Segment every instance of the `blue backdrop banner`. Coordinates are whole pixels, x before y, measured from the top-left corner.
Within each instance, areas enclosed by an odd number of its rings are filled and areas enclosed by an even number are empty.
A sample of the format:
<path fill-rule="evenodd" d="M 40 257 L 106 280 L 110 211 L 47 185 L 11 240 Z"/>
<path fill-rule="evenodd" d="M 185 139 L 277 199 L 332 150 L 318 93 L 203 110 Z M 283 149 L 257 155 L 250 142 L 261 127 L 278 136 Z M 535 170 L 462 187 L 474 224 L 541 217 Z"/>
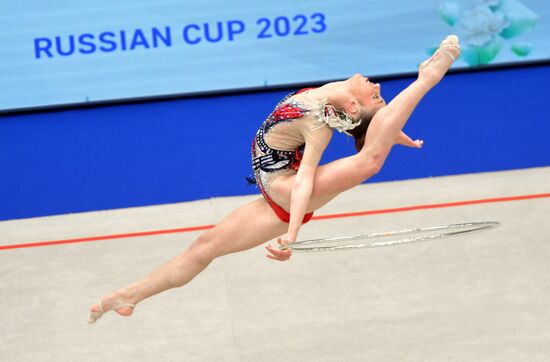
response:
<path fill-rule="evenodd" d="M 456 68 L 531 60 L 550 59 L 550 2 L 543 0 L 430 0 L 382 2 L 367 0 L 317 1 L 280 0 L 276 2 L 204 0 L 175 1 L 171 0 L 126 0 L 114 1 L 98 0 L 33 2 L 0 0 L 0 111 L 90 102 L 256 88 L 333 80 L 346 77 L 357 71 L 373 76 L 414 72 L 417 65 L 434 49 L 445 34 L 456 33 L 463 39 L 463 54 Z"/>

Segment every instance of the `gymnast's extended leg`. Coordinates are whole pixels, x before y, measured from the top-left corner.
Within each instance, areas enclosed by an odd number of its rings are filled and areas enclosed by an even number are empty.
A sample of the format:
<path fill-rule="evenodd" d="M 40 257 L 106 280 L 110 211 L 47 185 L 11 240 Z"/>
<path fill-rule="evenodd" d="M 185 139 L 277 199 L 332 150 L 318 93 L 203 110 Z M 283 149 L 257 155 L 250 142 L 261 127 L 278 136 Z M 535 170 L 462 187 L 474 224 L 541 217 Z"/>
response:
<path fill-rule="evenodd" d="M 457 40 L 448 50 L 436 52 L 425 66 L 421 67 L 418 79 L 410 85 L 393 99 L 389 104 L 378 111 L 372 120 L 366 136 L 364 145 L 361 151 L 355 155 L 337 160 L 317 168 L 309 207 L 309 211 L 317 210 L 339 194 L 360 184 L 374 175 L 380 170 L 394 144 L 397 137 L 421 99 L 439 82 L 452 64 L 454 58 L 458 57 L 460 51 Z M 288 208 L 295 176 L 280 177 L 271 187 L 274 200 L 282 206 Z"/>
<path fill-rule="evenodd" d="M 144 278 L 101 299 L 101 307 L 103 311 L 115 310 L 122 315 L 131 315 L 133 311 L 133 306 L 144 299 L 169 289 L 185 285 L 208 266 L 216 257 L 252 248 L 285 233 L 289 225 L 280 221 L 264 199 L 259 199 L 243 206 L 230 213 L 222 222 L 202 234 L 181 254 L 177 256 Z M 92 323 L 101 316 L 99 303 L 92 306 L 89 322 Z"/>

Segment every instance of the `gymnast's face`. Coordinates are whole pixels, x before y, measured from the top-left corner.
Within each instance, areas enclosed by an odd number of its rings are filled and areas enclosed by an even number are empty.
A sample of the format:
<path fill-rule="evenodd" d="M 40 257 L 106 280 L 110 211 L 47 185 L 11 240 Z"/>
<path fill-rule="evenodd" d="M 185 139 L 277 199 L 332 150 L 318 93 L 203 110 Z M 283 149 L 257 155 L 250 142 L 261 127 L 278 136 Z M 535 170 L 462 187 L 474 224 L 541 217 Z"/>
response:
<path fill-rule="evenodd" d="M 375 112 L 386 105 L 384 100 L 381 95 L 381 89 L 380 84 L 370 82 L 368 78 L 360 74 L 356 74 L 348 79 L 350 93 L 356 98 L 360 105 L 371 112 Z"/>

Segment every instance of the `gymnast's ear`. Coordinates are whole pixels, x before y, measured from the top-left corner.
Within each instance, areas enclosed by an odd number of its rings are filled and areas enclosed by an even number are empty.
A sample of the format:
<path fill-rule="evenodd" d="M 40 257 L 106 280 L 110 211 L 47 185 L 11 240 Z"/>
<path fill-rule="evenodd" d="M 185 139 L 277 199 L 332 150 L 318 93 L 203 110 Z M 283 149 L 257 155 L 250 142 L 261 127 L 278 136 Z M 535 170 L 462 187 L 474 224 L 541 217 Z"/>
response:
<path fill-rule="evenodd" d="M 345 112 L 355 119 L 360 115 L 360 108 L 359 103 L 356 99 L 352 97 L 347 100 L 344 105 Z"/>

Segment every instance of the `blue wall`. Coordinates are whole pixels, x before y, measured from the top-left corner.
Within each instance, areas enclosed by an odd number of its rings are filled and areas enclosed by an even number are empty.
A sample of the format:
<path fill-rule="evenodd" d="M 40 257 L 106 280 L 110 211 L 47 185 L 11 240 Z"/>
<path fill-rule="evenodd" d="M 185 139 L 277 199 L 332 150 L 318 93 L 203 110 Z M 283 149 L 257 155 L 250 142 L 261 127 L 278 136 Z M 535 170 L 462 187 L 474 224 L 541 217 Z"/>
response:
<path fill-rule="evenodd" d="M 212 197 L 258 193 L 254 187 L 247 186 L 244 177 L 250 174 L 250 143 L 257 127 L 287 90 L 248 94 L 176 100 L 8 116 L 0 118 L 0 220 L 186 201 Z M 441 84 L 428 95 L 416 110 L 405 129 L 413 137 L 423 138 L 426 142 L 422 151 L 395 147 L 382 172 L 371 181 L 382 181 L 550 165 L 550 110 L 550 65 L 506 69 L 448 75 Z M 324 161 L 353 153 L 353 141 L 345 136 L 334 137 Z M 386 99 L 390 99 L 413 80 L 409 78 L 384 81 L 381 86 Z"/>

